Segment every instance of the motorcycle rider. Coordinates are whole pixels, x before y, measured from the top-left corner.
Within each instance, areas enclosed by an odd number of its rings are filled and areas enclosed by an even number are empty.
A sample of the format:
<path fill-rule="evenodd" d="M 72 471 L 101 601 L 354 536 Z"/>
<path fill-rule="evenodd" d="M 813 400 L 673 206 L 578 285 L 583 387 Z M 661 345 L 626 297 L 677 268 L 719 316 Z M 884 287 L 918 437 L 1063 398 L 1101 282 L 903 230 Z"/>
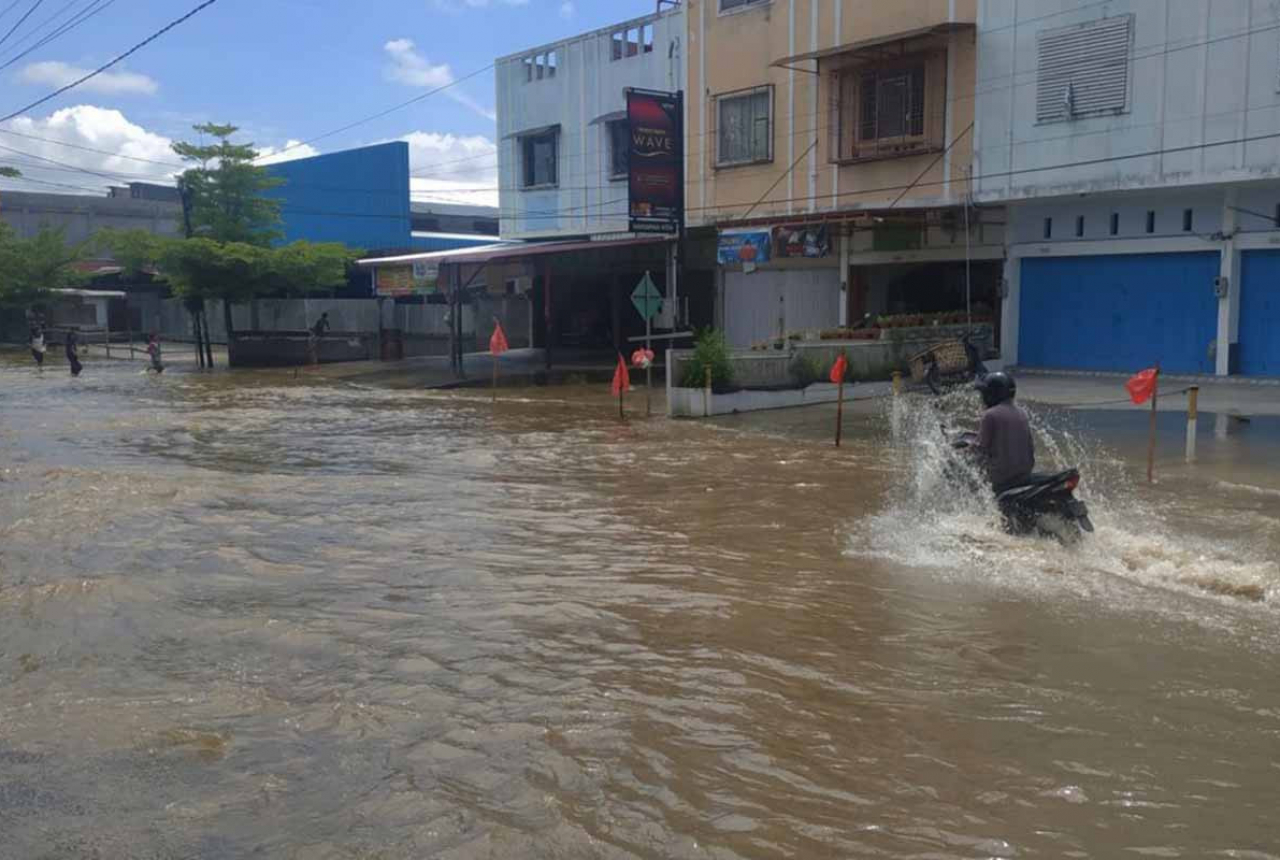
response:
<path fill-rule="evenodd" d="M 997 493 L 1024 482 L 1030 477 L 1035 465 L 1034 441 L 1027 416 L 1014 402 L 1017 388 L 1014 378 L 1003 371 L 986 375 L 974 383 L 981 395 L 986 409 L 982 416 L 975 448 L 986 467 L 988 476 Z"/>

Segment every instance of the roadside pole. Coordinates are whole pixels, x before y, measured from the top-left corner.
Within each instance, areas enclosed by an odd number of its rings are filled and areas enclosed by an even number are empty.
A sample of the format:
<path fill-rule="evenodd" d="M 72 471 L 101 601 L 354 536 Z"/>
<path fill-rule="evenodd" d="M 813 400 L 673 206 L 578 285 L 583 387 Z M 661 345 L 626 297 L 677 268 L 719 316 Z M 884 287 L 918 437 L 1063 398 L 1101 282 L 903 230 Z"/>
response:
<path fill-rule="evenodd" d="M 835 436 L 835 447 L 839 448 L 841 445 L 843 417 L 844 389 L 844 381 L 842 377 L 838 385 L 837 414 Z"/>
<path fill-rule="evenodd" d="M 1186 459 L 1188 463 L 1193 463 L 1197 460 L 1198 410 L 1198 404 L 1199 386 L 1191 386 L 1188 392 L 1188 417 L 1186 451 Z"/>
<path fill-rule="evenodd" d="M 1147 474 L 1149 483 L 1154 483 L 1154 466 L 1157 436 L 1157 410 L 1158 398 L 1159 370 L 1157 366 L 1151 401 L 1150 427 L 1148 453 Z"/>
<path fill-rule="evenodd" d="M 652 395 L 652 359 L 646 361 L 646 417 L 651 417 L 652 413 L 651 405 Z M 652 347 L 651 343 L 652 331 L 652 317 L 646 314 L 646 338 L 645 343 L 646 355 L 652 355 Z"/>

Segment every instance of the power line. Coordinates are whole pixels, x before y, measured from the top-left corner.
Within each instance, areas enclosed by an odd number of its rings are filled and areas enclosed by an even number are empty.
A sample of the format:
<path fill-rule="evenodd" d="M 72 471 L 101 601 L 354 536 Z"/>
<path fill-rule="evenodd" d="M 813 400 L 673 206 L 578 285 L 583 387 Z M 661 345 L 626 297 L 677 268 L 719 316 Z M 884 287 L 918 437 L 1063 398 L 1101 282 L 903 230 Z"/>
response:
<path fill-rule="evenodd" d="M 60 26 L 37 42 L 0 65 L 0 72 L 8 68 L 40 48 L 54 41 L 58 38 L 94 17 L 114 4 L 117 0 L 94 0 L 69 21 Z"/>
<path fill-rule="evenodd" d="M 13 34 L 42 4 L 44 0 L 35 0 L 33 6 L 23 15 L 19 19 L 0 39 L 0 45 L 3 45 Z"/>
<path fill-rule="evenodd" d="M 159 30 L 114 59 L 70 83 L 14 112 L 0 118 L 0 123 L 7 122 L 36 107 L 49 101 L 106 71 L 151 43 L 166 33 L 189 19 L 218 0 L 205 0 L 201 4 Z"/>
<path fill-rule="evenodd" d="M 296 143 L 272 154 L 277 155 L 312 144 L 316 142 L 386 116 L 460 84 L 494 68 L 492 63 L 468 74 L 379 112 L 324 133 Z"/>

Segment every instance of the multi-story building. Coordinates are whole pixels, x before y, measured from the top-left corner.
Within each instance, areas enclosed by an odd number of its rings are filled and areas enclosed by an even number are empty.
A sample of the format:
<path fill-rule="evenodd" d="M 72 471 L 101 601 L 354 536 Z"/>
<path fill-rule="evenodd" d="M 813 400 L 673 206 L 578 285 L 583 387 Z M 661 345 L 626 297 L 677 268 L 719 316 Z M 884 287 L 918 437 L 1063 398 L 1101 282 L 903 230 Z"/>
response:
<path fill-rule="evenodd" d="M 686 36 L 684 3 L 662 0 L 651 14 L 500 58 L 495 62 L 501 238 L 540 243 L 538 261 L 521 265 L 533 285 L 529 296 L 544 309 L 534 341 L 549 346 L 624 349 L 627 338 L 643 334 L 646 326 L 627 298 L 647 271 L 668 300 L 676 296 L 670 250 L 675 237 L 632 234 L 629 207 L 629 154 L 632 146 L 627 115 L 627 89 L 673 92 L 685 89 Z M 674 325 L 674 308 L 685 306 L 694 288 L 687 280 L 680 285 L 680 301 L 668 302 L 664 328 Z M 546 246 L 557 240 L 566 246 L 563 253 Z"/>
<path fill-rule="evenodd" d="M 978 11 L 977 149 L 973 158 L 977 202 L 1007 202 L 1009 223 L 1004 348 L 1006 360 L 1025 366 L 1130 371 L 1158 363 L 1165 371 L 1280 376 L 1280 208 L 1280 10 L 1262 0 L 1217 0 L 1189 3 L 1160 0 L 1016 0 L 985 0 Z"/>
<path fill-rule="evenodd" d="M 739 346 L 789 332 L 842 325 L 875 314 L 969 310 L 978 318 L 998 313 L 1004 221 L 998 207 L 968 207 L 974 120 L 977 0 L 899 0 L 893 3 L 845 0 L 689 0 L 686 13 L 688 25 L 687 209 L 694 236 L 715 232 L 720 243 L 716 318 L 732 344 Z"/>

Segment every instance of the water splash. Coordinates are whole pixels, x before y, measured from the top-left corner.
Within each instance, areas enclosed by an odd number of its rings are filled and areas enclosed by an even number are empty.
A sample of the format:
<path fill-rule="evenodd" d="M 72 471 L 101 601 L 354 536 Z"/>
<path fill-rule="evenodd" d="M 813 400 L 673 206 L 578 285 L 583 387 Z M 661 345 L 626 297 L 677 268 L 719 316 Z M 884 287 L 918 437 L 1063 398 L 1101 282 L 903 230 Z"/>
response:
<path fill-rule="evenodd" d="M 1159 588 L 1230 601 L 1268 604 L 1280 600 L 1280 564 L 1242 542 L 1192 533 L 1169 521 L 1157 502 L 1140 496 L 1121 460 L 1076 426 L 1072 415 L 1057 410 L 1026 406 L 1036 441 L 1038 471 L 1080 469 L 1084 478 L 1078 493 L 1088 504 L 1098 531 L 1070 549 L 1049 538 L 1007 535 L 992 494 L 986 489 L 975 464 L 958 455 L 951 445 L 957 433 L 975 428 L 979 409 L 972 392 L 961 391 L 934 398 L 910 396 L 893 399 L 886 416 L 902 480 L 889 495 L 883 508 L 851 524 L 845 555 L 883 559 L 907 566 L 928 568 L 945 577 L 978 578 L 1033 591 L 1066 589 L 1079 595 L 1110 600 Z"/>

